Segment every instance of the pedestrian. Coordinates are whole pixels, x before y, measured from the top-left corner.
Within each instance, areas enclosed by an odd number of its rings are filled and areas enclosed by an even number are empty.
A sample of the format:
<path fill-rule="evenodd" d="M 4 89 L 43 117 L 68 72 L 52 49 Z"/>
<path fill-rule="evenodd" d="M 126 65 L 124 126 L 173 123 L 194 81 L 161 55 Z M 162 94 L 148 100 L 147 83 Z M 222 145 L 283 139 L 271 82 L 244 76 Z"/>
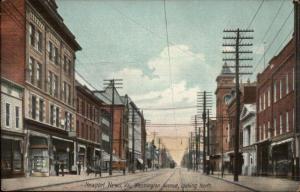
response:
<path fill-rule="evenodd" d="M 62 161 L 60 166 L 62 174 L 63 177 L 64 175 L 64 161 Z"/>
<path fill-rule="evenodd" d="M 56 176 L 59 176 L 59 164 L 57 160 L 55 162 L 55 168 Z"/>
<path fill-rule="evenodd" d="M 79 176 L 81 172 L 81 162 L 79 160 L 77 163 L 77 172 Z"/>

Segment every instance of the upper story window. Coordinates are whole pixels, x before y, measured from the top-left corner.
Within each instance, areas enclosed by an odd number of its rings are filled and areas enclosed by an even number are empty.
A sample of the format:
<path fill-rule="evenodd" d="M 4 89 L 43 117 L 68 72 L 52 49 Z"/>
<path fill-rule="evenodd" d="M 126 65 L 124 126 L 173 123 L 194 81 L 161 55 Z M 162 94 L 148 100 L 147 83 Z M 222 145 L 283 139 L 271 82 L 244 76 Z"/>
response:
<path fill-rule="evenodd" d="M 275 79 L 274 83 L 273 87 L 274 85 L 273 92 L 273 99 L 275 103 L 277 100 L 277 88 L 276 81 Z"/>
<path fill-rule="evenodd" d="M 39 102 L 39 121 L 43 122 L 44 120 L 44 100 L 40 99 Z"/>
<path fill-rule="evenodd" d="M 283 127 L 283 121 L 282 114 L 280 114 L 279 123 L 280 135 L 282 133 Z"/>
<path fill-rule="evenodd" d="M 283 98 L 282 97 L 283 87 L 283 82 L 282 84 L 283 79 L 281 79 L 279 83 L 280 83 L 279 92 L 279 99 Z"/>
<path fill-rule="evenodd" d="M 33 76 L 34 70 L 34 60 L 31 56 L 29 59 L 29 66 L 28 77 L 28 81 L 32 84 L 34 84 L 34 74 Z"/>
<path fill-rule="evenodd" d="M 70 113 L 66 111 L 65 112 L 65 130 L 68 131 L 73 130 L 72 123 L 73 119 L 73 115 Z"/>
<path fill-rule="evenodd" d="M 41 31 L 39 30 L 38 29 L 36 26 L 31 23 L 29 25 L 29 41 L 30 45 L 36 49 L 37 50 L 41 52 L 42 50 L 42 43 L 43 37 L 41 36 L 43 36 Z"/>
<path fill-rule="evenodd" d="M 269 88 L 268 91 L 268 107 L 270 107 L 271 103 L 271 88 Z"/>
<path fill-rule="evenodd" d="M 294 91 L 295 88 L 295 68 L 293 68 L 292 73 L 292 85 Z"/>
<path fill-rule="evenodd" d="M 68 74 L 69 75 L 71 75 L 72 70 L 71 69 L 71 61 L 65 54 L 64 56 L 64 64 L 63 69 L 64 67 L 64 72 Z"/>
<path fill-rule="evenodd" d="M 18 106 L 16 106 L 15 109 L 15 116 L 16 114 L 15 119 L 15 124 L 16 128 L 19 128 L 20 124 L 19 121 L 20 123 L 20 111 Z"/>
<path fill-rule="evenodd" d="M 278 135 L 277 134 L 277 129 L 276 131 L 277 128 L 277 124 L 276 117 L 274 117 L 273 124 L 274 136 Z"/>
<path fill-rule="evenodd" d="M 6 126 L 9 127 L 10 125 L 10 104 L 8 103 L 6 103 Z"/>
<path fill-rule="evenodd" d="M 36 100 L 37 100 L 36 96 L 32 95 L 31 102 L 31 110 L 32 118 L 35 119 L 36 119 L 36 106 L 37 108 L 36 104 Z"/>
<path fill-rule="evenodd" d="M 59 64 L 59 60 L 58 49 L 51 41 L 49 41 L 48 46 L 48 52 L 49 60 L 53 62 L 57 65 Z"/>
<path fill-rule="evenodd" d="M 288 94 L 289 90 L 289 80 L 288 79 L 289 77 L 287 72 L 286 79 L 286 94 Z"/>
<path fill-rule="evenodd" d="M 287 110 L 286 115 L 286 132 L 290 131 L 289 130 L 289 114 Z"/>
<path fill-rule="evenodd" d="M 36 63 L 36 75 L 37 85 L 40 89 L 42 85 L 42 67 L 40 63 Z"/>
<path fill-rule="evenodd" d="M 271 129 L 270 125 L 270 121 L 268 121 L 268 138 L 272 137 L 271 136 L 270 127 Z"/>

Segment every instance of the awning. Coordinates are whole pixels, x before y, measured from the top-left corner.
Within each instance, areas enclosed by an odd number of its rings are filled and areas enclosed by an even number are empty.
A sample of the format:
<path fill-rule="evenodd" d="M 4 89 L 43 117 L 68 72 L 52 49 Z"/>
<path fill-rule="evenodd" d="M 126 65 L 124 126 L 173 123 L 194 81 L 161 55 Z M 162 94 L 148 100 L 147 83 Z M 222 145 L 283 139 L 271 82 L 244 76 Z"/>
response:
<path fill-rule="evenodd" d="M 136 158 L 139 163 L 142 164 L 143 164 L 143 160 L 140 158 Z"/>
<path fill-rule="evenodd" d="M 295 138 L 290 138 L 285 140 L 284 140 L 272 143 L 271 145 L 272 147 L 278 145 L 283 144 L 288 142 L 292 142 L 294 139 Z"/>
<path fill-rule="evenodd" d="M 102 153 L 102 159 L 105 163 L 106 162 L 110 161 L 110 154 L 109 154 L 104 151 Z M 116 162 L 121 161 L 120 158 L 114 155 L 112 155 L 112 161 Z"/>

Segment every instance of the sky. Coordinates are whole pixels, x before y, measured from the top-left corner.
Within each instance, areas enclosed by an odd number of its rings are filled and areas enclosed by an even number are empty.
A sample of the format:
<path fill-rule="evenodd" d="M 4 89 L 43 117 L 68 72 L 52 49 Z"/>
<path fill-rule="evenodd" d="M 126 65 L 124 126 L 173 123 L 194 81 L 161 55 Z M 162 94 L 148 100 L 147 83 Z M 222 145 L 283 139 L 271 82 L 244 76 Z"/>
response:
<path fill-rule="evenodd" d="M 197 91 L 210 91 L 214 94 L 216 87 L 216 77 L 220 72 L 223 64 L 222 57 L 224 29 L 248 28 L 254 30 L 253 35 L 253 61 L 246 63 L 254 66 L 252 75 L 243 77 L 243 81 L 250 79 L 254 81 L 258 72 L 262 71 L 272 57 L 276 55 L 291 37 L 293 28 L 293 7 L 292 0 L 166 0 L 164 9 L 164 0 L 57 0 L 59 12 L 83 49 L 76 53 L 76 71 L 96 89 L 103 89 L 103 80 L 113 78 L 123 79 L 123 88 L 119 90 L 121 95 L 128 94 L 143 111 L 146 119 L 152 124 L 186 124 L 191 123 L 191 117 L 197 113 L 196 107 Z M 158 135 L 183 137 L 188 135 L 193 128 L 189 126 L 178 125 L 174 127 L 148 127 L 147 132 L 157 131 Z M 178 110 L 153 110 L 153 109 L 186 107 L 190 108 Z M 170 59 L 169 64 L 167 35 L 168 34 Z M 166 31 L 166 22 L 167 20 L 168 33 Z M 166 21 L 164 10 L 166 10 Z"/>

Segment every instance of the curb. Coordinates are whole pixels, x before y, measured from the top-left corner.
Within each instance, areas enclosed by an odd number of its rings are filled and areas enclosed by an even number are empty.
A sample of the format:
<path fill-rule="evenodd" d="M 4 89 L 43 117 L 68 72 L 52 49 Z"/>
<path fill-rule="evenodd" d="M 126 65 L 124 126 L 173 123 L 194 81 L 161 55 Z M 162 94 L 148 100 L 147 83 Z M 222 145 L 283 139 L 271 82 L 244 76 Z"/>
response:
<path fill-rule="evenodd" d="M 209 176 L 209 177 L 224 181 L 238 186 L 241 187 L 242 187 L 255 192 L 262 192 L 258 190 L 244 185 L 240 184 L 236 182 L 227 180 L 222 178 L 217 177 L 215 176 L 207 175 L 205 176 Z"/>

